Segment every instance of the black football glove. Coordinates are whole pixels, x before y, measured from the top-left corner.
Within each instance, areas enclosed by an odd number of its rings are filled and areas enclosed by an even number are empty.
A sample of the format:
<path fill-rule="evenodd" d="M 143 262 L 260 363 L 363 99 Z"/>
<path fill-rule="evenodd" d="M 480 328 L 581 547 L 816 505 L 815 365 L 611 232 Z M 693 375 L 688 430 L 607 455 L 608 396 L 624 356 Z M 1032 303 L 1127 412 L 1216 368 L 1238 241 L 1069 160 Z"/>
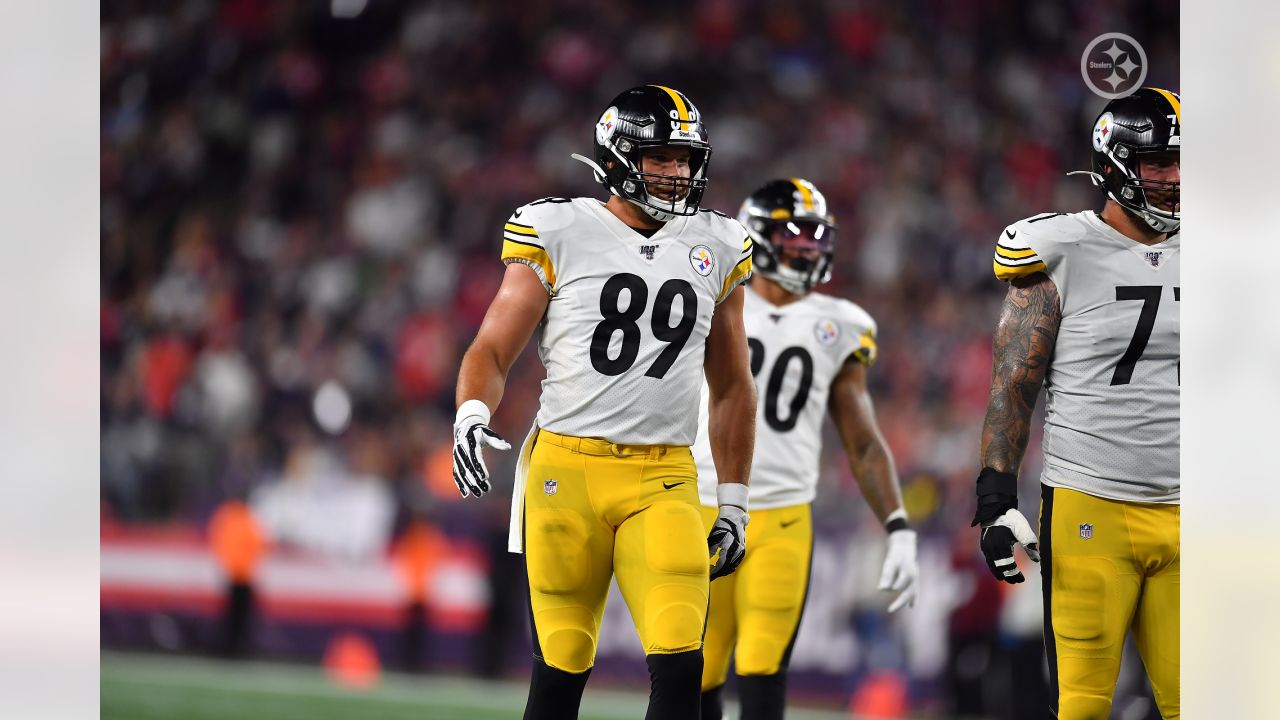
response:
<path fill-rule="evenodd" d="M 1017 509 L 1017 483 L 1015 475 L 984 467 L 977 481 L 978 506 L 972 525 L 981 525 L 980 547 L 989 568 L 995 579 L 1013 584 L 1022 583 L 1025 579 L 1014 558 L 1014 544 L 1021 544 L 1030 559 L 1036 562 L 1040 560 L 1037 538 L 1026 518 Z"/>

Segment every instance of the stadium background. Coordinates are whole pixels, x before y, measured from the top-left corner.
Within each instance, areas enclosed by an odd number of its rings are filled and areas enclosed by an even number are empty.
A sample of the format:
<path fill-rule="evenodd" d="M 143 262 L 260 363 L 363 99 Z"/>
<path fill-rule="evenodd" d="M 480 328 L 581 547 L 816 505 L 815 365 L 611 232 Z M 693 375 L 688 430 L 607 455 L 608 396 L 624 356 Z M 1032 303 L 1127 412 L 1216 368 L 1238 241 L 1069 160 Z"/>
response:
<path fill-rule="evenodd" d="M 924 597 L 907 615 L 889 619 L 874 588 L 883 539 L 830 437 L 816 511 L 814 590 L 795 651 L 793 695 L 801 704 L 922 717 L 1015 717 L 1036 692 L 1009 693 L 1012 674 L 1038 675 L 1039 586 L 1001 587 L 988 577 L 968 524 L 993 325 L 1003 290 L 990 274 L 991 243 L 1004 224 L 1036 212 L 1099 206 L 1087 181 L 1063 173 L 1087 167 L 1087 131 L 1102 102 L 1080 80 L 1080 51 L 1101 32 L 1126 31 L 1146 47 L 1149 84 L 1178 88 L 1178 6 L 1159 2 L 909 2 L 901 4 L 756 2 L 268 2 L 239 1 L 106 3 L 102 10 L 101 136 L 102 622 L 104 716 L 255 717 L 264 697 L 253 681 L 333 703 L 425 703 L 424 717 L 448 717 L 433 698 L 491 702 L 496 717 L 517 715 L 529 657 L 518 557 L 505 554 L 506 501 L 461 502 L 448 473 L 455 367 L 501 277 L 498 226 L 514 207 L 544 195 L 601 195 L 572 153 L 589 150 L 592 123 L 612 96 L 635 83 L 656 82 L 682 88 L 705 115 L 714 148 L 706 205 L 734 214 L 743 194 L 771 176 L 805 176 L 825 191 L 841 224 L 835 280 L 824 291 L 855 299 L 879 321 L 881 357 L 871 375 L 873 395 L 920 535 Z M 612 597 L 590 695 L 642 687 L 646 675 L 624 605 Z M 518 440 L 535 412 L 541 366 L 528 351 L 513 371 L 495 429 Z M 1130 676 L 1115 709 L 1122 720 L 1155 717 Z M 1024 475 L 1024 512 L 1034 513 L 1035 440 Z M 294 676 L 323 661 L 337 684 Z M 373 664 L 398 674 L 362 691 Z M 494 457 L 496 476 L 509 479 L 512 457 Z M 237 665 L 190 658 L 235 656 Z"/>

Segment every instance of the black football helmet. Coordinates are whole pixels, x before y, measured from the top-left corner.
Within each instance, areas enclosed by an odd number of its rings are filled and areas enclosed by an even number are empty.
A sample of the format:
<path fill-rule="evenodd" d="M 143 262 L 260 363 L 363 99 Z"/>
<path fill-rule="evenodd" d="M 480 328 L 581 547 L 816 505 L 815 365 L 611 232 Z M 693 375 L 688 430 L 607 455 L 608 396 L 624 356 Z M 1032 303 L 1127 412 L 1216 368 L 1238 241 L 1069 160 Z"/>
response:
<path fill-rule="evenodd" d="M 1110 198 L 1144 221 L 1158 233 L 1176 233 L 1180 226 L 1180 182 L 1143 179 L 1139 172 L 1140 157 L 1148 154 L 1180 151 L 1180 98 L 1178 94 L 1154 87 L 1143 87 L 1130 95 L 1110 101 L 1095 121 L 1092 136 L 1092 175 L 1095 185 L 1102 187 Z M 1153 204 L 1147 196 L 1152 192 L 1161 194 L 1172 193 L 1174 209 L 1168 210 Z"/>
<path fill-rule="evenodd" d="M 688 216 L 697 213 L 706 187 L 711 146 L 699 111 L 683 93 L 665 86 L 645 85 L 632 88 L 617 96 L 599 118 L 594 131 L 594 162 L 576 153 L 573 157 L 593 167 L 596 179 L 612 193 L 635 204 L 656 220 L 666 222 L 678 216 Z M 640 159 L 643 149 L 662 146 L 689 147 L 690 178 L 642 172 Z M 672 199 L 664 200 L 649 191 L 664 185 L 672 190 Z"/>
<path fill-rule="evenodd" d="M 837 230 L 835 219 L 829 212 L 825 197 L 811 182 L 798 178 L 771 180 L 749 195 L 740 208 L 738 219 L 747 230 L 753 242 L 753 269 L 762 276 L 777 283 L 792 294 L 806 294 L 815 286 L 829 281 L 832 273 L 835 235 Z M 804 256 L 795 254 L 783 261 L 784 251 L 791 242 L 797 243 L 793 249 L 810 251 Z M 782 245 L 775 242 L 775 231 L 781 229 Z"/>

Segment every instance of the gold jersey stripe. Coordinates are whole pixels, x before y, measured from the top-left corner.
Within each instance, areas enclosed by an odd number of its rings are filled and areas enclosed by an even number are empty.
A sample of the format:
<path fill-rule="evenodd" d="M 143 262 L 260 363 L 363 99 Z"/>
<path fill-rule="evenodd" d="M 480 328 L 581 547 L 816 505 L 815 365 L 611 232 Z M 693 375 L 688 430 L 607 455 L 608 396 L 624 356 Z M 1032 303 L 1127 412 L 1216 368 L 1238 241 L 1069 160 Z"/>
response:
<path fill-rule="evenodd" d="M 993 260 L 993 269 L 994 273 L 999 280 L 1006 281 L 1022 277 L 1026 277 L 1037 272 L 1047 272 L 1047 267 L 1043 261 L 1036 262 L 1031 264 L 1018 266 L 1009 266 L 1003 265 Z"/>
<path fill-rule="evenodd" d="M 734 288 L 751 274 L 752 270 L 752 257 L 749 255 L 743 257 L 725 279 L 720 293 L 717 298 L 717 302 L 722 301 Z"/>
<path fill-rule="evenodd" d="M 515 241 L 508 239 L 504 239 L 501 256 L 504 261 L 513 260 L 528 262 L 534 264 L 542 270 L 548 284 L 554 289 L 556 283 L 556 275 L 549 255 L 546 250 L 536 245 Z"/>
<path fill-rule="evenodd" d="M 807 187 L 805 182 L 798 178 L 790 178 L 790 180 L 801 195 L 805 210 L 810 211 L 814 210 L 814 200 L 812 191 Z"/>
<path fill-rule="evenodd" d="M 538 237 L 537 232 L 532 227 L 524 226 L 509 222 L 504 225 L 504 230 L 515 234 L 533 237 Z"/>
<path fill-rule="evenodd" d="M 878 348 L 875 341 L 873 332 L 869 329 L 859 336 L 859 346 L 853 353 L 854 357 L 868 367 L 872 366 L 876 361 L 878 353 Z"/>
<path fill-rule="evenodd" d="M 681 122 L 680 127 L 681 131 L 687 131 L 689 128 L 690 117 L 686 106 L 683 99 L 678 92 L 668 87 L 659 85 L 652 85 L 668 93 L 676 106 L 678 118 Z"/>
<path fill-rule="evenodd" d="M 1037 254 L 1034 249 L 1016 250 L 1007 249 L 1001 246 L 997 245 L 996 254 L 1007 259 L 1019 260 L 1031 257 Z"/>
<path fill-rule="evenodd" d="M 1176 95 L 1164 89 L 1152 87 L 1152 89 L 1164 96 L 1170 104 L 1173 109 L 1179 125 L 1181 125 L 1180 110 L 1180 102 Z"/>

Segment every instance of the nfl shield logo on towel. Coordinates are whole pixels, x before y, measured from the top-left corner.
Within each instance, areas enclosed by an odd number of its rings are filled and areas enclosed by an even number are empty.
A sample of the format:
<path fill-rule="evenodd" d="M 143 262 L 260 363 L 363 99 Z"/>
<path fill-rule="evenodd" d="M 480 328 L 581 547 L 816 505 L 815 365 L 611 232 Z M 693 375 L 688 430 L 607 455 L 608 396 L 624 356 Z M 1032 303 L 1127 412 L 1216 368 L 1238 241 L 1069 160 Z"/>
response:
<path fill-rule="evenodd" d="M 553 479 L 547 479 L 544 483 L 544 493 L 548 495 L 552 495 L 556 494 L 558 485 L 557 481 Z"/>
<path fill-rule="evenodd" d="M 1079 534 L 1082 539 L 1091 539 L 1093 536 L 1093 525 L 1090 523 L 1083 523 L 1079 525 Z"/>

